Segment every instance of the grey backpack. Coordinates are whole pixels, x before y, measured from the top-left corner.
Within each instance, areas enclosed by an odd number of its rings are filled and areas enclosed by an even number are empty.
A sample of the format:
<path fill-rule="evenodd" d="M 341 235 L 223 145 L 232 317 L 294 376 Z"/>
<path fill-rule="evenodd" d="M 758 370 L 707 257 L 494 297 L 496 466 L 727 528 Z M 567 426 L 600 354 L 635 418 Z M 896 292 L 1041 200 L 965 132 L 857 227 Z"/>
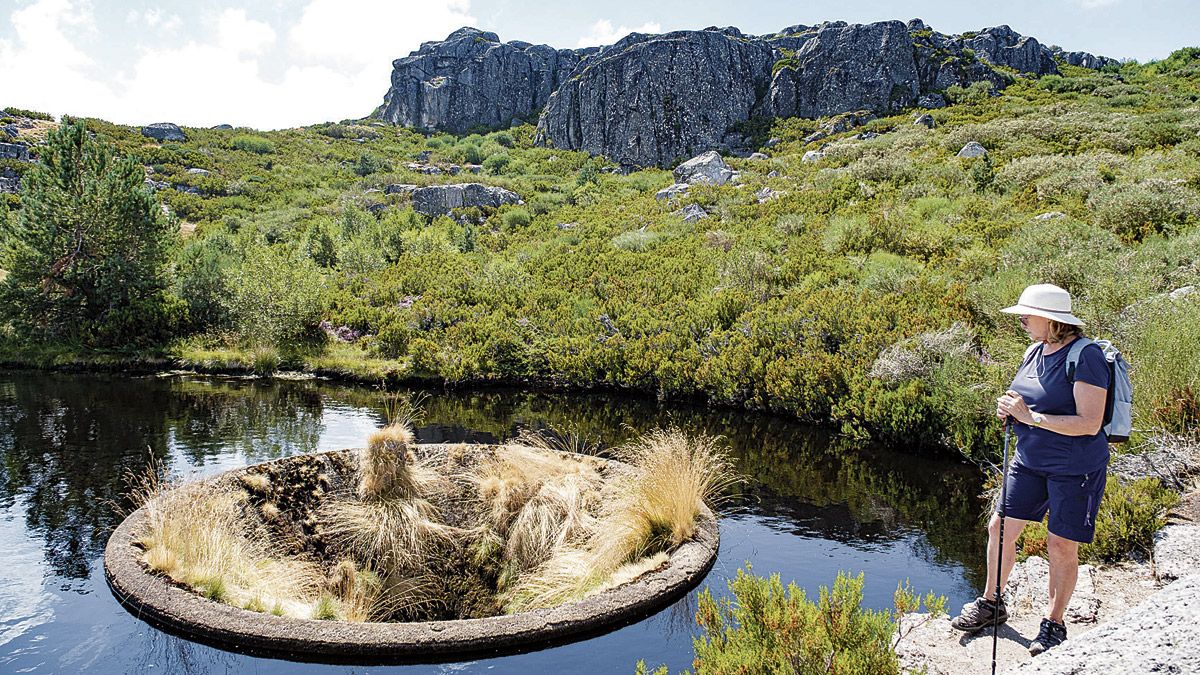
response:
<path fill-rule="evenodd" d="M 1132 429 L 1132 389 L 1128 365 L 1120 353 L 1108 340 L 1093 340 L 1081 336 L 1071 346 L 1067 355 L 1066 370 L 1067 380 L 1073 383 L 1075 372 L 1082 350 L 1090 344 L 1095 344 L 1101 348 L 1109 367 L 1110 379 L 1106 401 L 1103 429 L 1109 443 L 1121 443 L 1127 441 Z"/>

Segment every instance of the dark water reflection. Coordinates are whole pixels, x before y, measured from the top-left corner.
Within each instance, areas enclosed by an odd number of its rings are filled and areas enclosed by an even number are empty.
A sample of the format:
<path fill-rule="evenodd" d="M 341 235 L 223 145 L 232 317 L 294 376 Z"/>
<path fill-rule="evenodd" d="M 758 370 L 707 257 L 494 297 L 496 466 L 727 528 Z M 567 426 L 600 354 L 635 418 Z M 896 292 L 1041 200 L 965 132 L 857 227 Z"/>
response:
<path fill-rule="evenodd" d="M 127 507 L 125 475 L 142 469 L 152 455 L 181 474 L 207 474 L 288 455 L 355 446 L 385 417 L 379 392 L 304 382 L 259 382 L 234 379 L 100 376 L 0 373 L 0 672 L 348 672 L 365 670 L 258 659 L 202 646 L 160 632 L 133 618 L 115 603 L 104 582 L 100 557 L 108 535 Z M 839 569 L 867 572 L 866 604 L 886 607 L 897 582 L 908 578 L 919 591 L 935 589 L 956 604 L 968 600 L 980 584 L 978 474 L 966 466 L 863 448 L 778 418 L 739 412 L 667 407 L 616 395 L 572 396 L 489 391 L 465 394 L 433 393 L 424 403 L 426 415 L 417 435 L 422 442 L 504 440 L 527 428 L 567 429 L 605 445 L 618 444 L 635 434 L 666 423 L 726 437 L 748 482 L 733 498 L 722 531 L 722 553 L 707 582 L 717 593 L 743 562 L 751 561 L 758 573 L 776 572 L 811 591 L 830 582 Z M 599 638 L 534 653 L 468 663 L 395 668 L 415 672 L 524 672 L 541 667 L 585 672 L 630 672 L 638 657 L 679 670 L 690 665 L 694 593 L 662 613 Z"/>

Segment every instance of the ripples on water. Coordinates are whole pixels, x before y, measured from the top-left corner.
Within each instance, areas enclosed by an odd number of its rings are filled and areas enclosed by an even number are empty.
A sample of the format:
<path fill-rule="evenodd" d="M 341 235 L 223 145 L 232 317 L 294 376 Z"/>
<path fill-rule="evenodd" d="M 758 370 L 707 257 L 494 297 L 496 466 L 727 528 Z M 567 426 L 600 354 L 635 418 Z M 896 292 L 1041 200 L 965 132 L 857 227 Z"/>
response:
<path fill-rule="evenodd" d="M 259 382 L 233 379 L 0 373 L 0 673 L 187 673 L 364 672 L 365 668 L 290 663 L 221 651 L 160 632 L 132 616 L 115 602 L 104 581 L 101 556 L 108 536 L 127 508 L 125 475 L 143 470 L 152 454 L 178 474 L 199 476 L 295 454 L 357 446 L 384 418 L 379 392 L 305 382 Z M 918 591 L 937 590 L 955 607 L 971 598 L 981 583 L 979 478 L 969 467 L 857 447 L 782 419 L 740 412 L 668 407 L 612 395 L 550 395 L 497 391 L 465 394 L 433 394 L 423 403 L 427 414 L 417 436 L 421 442 L 500 441 L 527 427 L 567 429 L 610 446 L 658 425 L 673 424 L 726 437 L 748 482 L 731 501 L 730 514 L 723 520 L 720 558 L 705 583 L 719 594 L 739 567 L 749 560 L 758 574 L 777 572 L 813 593 L 841 570 L 866 572 L 865 604 L 886 608 L 897 583 L 908 578 Z M 371 671 L 425 673 L 631 672 L 638 658 L 679 671 L 690 666 L 695 592 L 657 615 L 600 637 L 532 653 L 454 664 L 378 667 Z"/>

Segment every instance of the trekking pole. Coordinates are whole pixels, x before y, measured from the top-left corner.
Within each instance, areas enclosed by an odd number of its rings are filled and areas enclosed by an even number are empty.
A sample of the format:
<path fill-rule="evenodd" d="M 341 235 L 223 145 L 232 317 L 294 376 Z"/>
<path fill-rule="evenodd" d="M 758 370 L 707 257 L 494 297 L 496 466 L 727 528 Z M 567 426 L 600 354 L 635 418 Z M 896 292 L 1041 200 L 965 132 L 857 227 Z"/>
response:
<path fill-rule="evenodd" d="M 1006 418 L 1004 422 L 1004 437 L 1001 482 L 1001 493 L 999 505 L 999 525 L 998 548 L 996 567 L 995 596 L 994 595 L 995 609 L 993 616 L 993 639 L 991 669 L 991 674 L 995 675 L 996 671 L 999 616 L 999 608 L 1001 601 L 1001 582 L 1003 559 L 1003 544 L 1005 515 L 1006 489 L 1006 479 L 1009 456 L 1009 442 L 1011 418 Z"/>

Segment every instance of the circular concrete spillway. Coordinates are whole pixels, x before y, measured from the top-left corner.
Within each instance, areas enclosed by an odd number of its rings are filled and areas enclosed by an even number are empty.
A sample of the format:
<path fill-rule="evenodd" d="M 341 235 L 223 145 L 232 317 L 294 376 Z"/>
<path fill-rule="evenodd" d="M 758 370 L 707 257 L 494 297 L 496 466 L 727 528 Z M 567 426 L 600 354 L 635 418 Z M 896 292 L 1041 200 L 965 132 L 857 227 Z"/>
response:
<path fill-rule="evenodd" d="M 706 508 L 701 510 L 694 537 L 672 550 L 666 563 L 624 584 L 566 604 L 548 608 L 480 618 L 411 622 L 358 622 L 293 618 L 248 610 L 210 600 L 150 569 L 141 561 L 145 551 L 136 541 L 147 519 L 145 505 L 134 512 L 113 532 L 105 551 L 105 576 L 116 599 L 136 616 L 176 635 L 222 648 L 290 660 L 361 664 L 445 661 L 535 650 L 601 634 L 644 618 L 668 606 L 700 583 L 715 562 L 720 541 L 716 517 Z M 236 470 L 211 479 L 233 478 L 268 465 L 292 462 L 315 455 L 303 455 Z M 426 452 L 438 452 L 438 446 L 419 446 Z"/>

